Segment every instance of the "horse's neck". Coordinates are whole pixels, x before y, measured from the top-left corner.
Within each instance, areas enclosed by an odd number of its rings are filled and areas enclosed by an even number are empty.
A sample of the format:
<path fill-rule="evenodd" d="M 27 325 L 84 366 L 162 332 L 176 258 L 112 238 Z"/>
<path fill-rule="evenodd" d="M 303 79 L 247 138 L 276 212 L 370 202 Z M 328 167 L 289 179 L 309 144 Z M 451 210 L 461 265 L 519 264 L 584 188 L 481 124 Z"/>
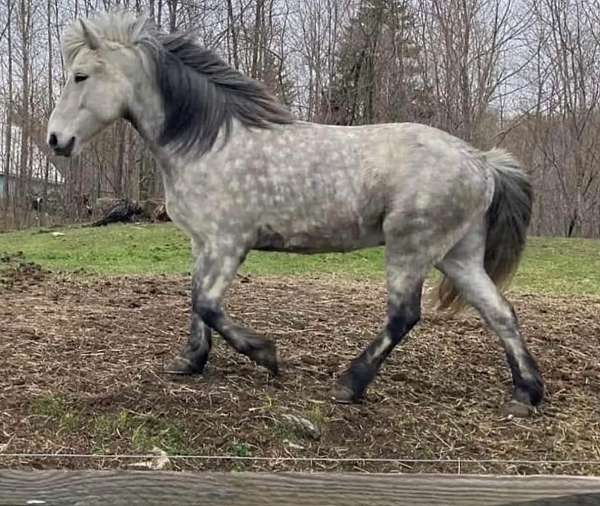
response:
<path fill-rule="evenodd" d="M 127 118 L 142 137 L 153 147 L 158 147 L 158 140 L 164 121 L 165 116 L 161 97 L 155 85 L 145 81 L 138 84 L 135 97 L 129 105 L 128 117 Z"/>
<path fill-rule="evenodd" d="M 182 153 L 169 146 L 161 146 L 156 142 L 150 143 L 154 155 L 159 161 L 166 176 L 171 176 L 175 178 L 184 171 L 192 170 L 199 172 L 217 170 L 232 159 L 240 156 L 245 146 L 252 142 L 253 138 L 258 132 L 255 130 L 244 127 L 237 119 L 233 119 L 227 136 L 226 126 L 222 127 L 212 148 L 202 154 L 192 147 L 188 153 Z"/>

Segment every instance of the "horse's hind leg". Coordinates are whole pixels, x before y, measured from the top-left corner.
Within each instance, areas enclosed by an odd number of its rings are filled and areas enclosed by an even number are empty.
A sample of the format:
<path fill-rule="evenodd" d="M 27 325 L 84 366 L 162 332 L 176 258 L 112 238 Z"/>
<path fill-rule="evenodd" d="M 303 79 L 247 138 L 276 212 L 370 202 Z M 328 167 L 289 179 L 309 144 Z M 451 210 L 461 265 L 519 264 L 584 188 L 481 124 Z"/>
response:
<path fill-rule="evenodd" d="M 334 394 L 335 399 L 339 402 L 357 402 L 363 397 L 369 384 L 374 378 L 386 358 L 397 344 L 401 341 L 420 319 L 421 311 L 421 298 L 423 282 L 432 264 L 424 260 L 424 255 L 418 253 L 408 254 L 393 242 L 388 242 L 386 249 L 386 276 L 388 288 L 388 311 L 385 327 L 370 345 L 356 358 L 339 378 Z"/>
<path fill-rule="evenodd" d="M 448 277 L 465 300 L 477 309 L 486 323 L 501 339 L 512 374 L 513 387 L 512 402 L 507 405 L 507 413 L 518 415 L 527 415 L 531 406 L 539 405 L 543 401 L 544 385 L 537 364 L 527 349 L 519 331 L 517 317 L 512 307 L 502 295 L 485 270 L 483 261 L 485 244 L 485 235 L 478 230 L 474 230 L 461 241 L 444 259 L 437 267 Z"/>
<path fill-rule="evenodd" d="M 228 344 L 241 353 L 246 355 L 258 364 L 266 367 L 275 375 L 278 371 L 275 343 L 259 336 L 250 329 L 245 328 L 233 321 L 222 308 L 221 301 L 224 294 L 234 277 L 247 252 L 247 248 L 240 246 L 236 247 L 231 245 L 241 241 L 230 240 L 228 241 L 216 241 L 208 247 L 197 248 L 197 256 L 192 281 L 192 330 L 189 341 L 183 352 L 183 366 L 187 360 L 195 361 L 194 366 L 203 367 L 210 349 L 210 334 L 206 331 L 210 328 L 220 333 Z"/>

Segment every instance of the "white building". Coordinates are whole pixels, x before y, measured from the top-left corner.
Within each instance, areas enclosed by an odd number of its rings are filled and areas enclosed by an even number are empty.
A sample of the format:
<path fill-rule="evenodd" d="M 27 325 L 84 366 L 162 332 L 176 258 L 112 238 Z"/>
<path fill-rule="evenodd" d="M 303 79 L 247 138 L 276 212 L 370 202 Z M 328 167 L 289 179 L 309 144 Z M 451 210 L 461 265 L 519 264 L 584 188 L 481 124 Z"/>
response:
<path fill-rule="evenodd" d="M 5 167 L 7 150 L 6 143 L 6 124 L 0 125 L 0 199 L 4 194 L 4 185 L 8 183 L 12 189 L 15 179 L 20 176 L 23 137 L 22 130 L 19 126 L 12 125 L 10 152 L 10 167 Z M 28 164 L 31 170 L 30 181 L 30 187 L 33 193 L 40 193 L 43 188 L 47 169 L 48 173 L 48 189 L 56 189 L 64 184 L 64 177 L 43 151 L 33 142 L 28 146 L 29 150 L 28 156 L 29 158 Z"/>

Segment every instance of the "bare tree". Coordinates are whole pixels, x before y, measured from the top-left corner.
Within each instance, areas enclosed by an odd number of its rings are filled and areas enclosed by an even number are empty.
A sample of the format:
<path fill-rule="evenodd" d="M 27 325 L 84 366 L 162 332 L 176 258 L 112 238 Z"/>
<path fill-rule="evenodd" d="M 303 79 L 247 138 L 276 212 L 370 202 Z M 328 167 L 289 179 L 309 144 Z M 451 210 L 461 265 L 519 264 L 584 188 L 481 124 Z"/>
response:
<path fill-rule="evenodd" d="M 14 55 L 13 50 L 12 32 L 13 10 L 11 6 L 7 13 L 6 31 L 7 35 L 7 71 L 6 75 L 7 81 L 7 92 L 5 98 L 6 119 L 5 126 L 4 161 L 4 211 L 5 217 L 7 219 L 10 211 L 11 185 L 11 169 L 13 161 L 12 158 L 12 135 L 13 113 L 13 59 Z"/>
<path fill-rule="evenodd" d="M 425 50 L 420 53 L 423 78 L 431 88 L 436 109 L 434 124 L 482 147 L 493 142 L 495 131 L 491 135 L 483 129 L 494 101 L 498 100 L 501 88 L 522 69 L 518 65 L 515 69 L 513 56 L 522 35 L 532 25 L 529 10 L 518 8 L 520 4 L 511 0 L 423 0 L 418 11 L 420 20 L 420 44 Z"/>
<path fill-rule="evenodd" d="M 84 219 L 83 204 L 107 195 L 136 198 L 161 198 L 162 188 L 157 164 L 133 129 L 121 122 L 99 137 L 78 159 L 66 161 L 44 158 L 44 126 L 66 76 L 60 48 L 62 30 L 72 19 L 116 6 L 147 12 L 167 31 L 193 30 L 200 41 L 221 54 L 237 69 L 266 83 L 302 119 L 343 124 L 414 120 L 440 127 L 484 149 L 499 142 L 512 150 L 530 168 L 537 195 L 533 228 L 534 233 L 600 236 L 599 97 L 600 0 L 204 0 L 8 0 L 0 3 L 0 80 L 1 126 L 0 159 L 7 177 L 0 212 L 22 226 L 27 224 L 29 192 L 61 195 L 63 215 L 55 219 Z"/>
<path fill-rule="evenodd" d="M 597 33 L 600 28 L 597 13 L 583 0 L 574 0 L 568 3 L 557 0 L 533 0 L 532 7 L 536 20 L 535 44 L 538 48 L 535 63 L 534 85 L 535 89 L 535 114 L 527 123 L 536 156 L 535 162 L 539 175 L 540 197 L 544 203 L 549 200 L 555 205 L 544 205 L 545 216 L 539 217 L 546 222 L 543 231 L 568 236 L 597 234 L 599 223 L 598 216 L 600 171 L 598 167 L 600 152 L 600 143 L 598 136 L 600 125 L 600 83 L 597 78 L 600 67 L 600 47 Z"/>

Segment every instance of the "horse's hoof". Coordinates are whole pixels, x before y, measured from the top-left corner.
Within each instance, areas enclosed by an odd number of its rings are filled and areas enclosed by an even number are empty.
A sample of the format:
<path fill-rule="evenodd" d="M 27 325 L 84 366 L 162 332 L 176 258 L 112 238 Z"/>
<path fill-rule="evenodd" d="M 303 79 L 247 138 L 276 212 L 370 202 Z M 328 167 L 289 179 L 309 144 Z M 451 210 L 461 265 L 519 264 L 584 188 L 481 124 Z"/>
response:
<path fill-rule="evenodd" d="M 276 348 L 275 343 L 271 341 L 265 341 L 261 347 L 255 349 L 250 353 L 250 357 L 255 363 L 268 369 L 273 376 L 278 376 L 279 370 Z"/>
<path fill-rule="evenodd" d="M 526 418 L 532 415 L 535 408 L 529 404 L 524 403 L 513 399 L 507 403 L 503 406 L 502 411 L 503 416 L 508 416 L 522 418 Z"/>
<path fill-rule="evenodd" d="M 203 372 L 204 366 L 200 366 L 196 363 L 184 357 L 178 355 L 171 363 L 164 367 L 164 373 L 172 375 L 191 375 L 200 374 Z"/>
<path fill-rule="evenodd" d="M 351 404 L 358 403 L 362 400 L 362 396 L 357 395 L 351 388 L 343 384 L 339 383 L 334 388 L 332 394 L 333 399 L 336 403 L 341 404 Z"/>

